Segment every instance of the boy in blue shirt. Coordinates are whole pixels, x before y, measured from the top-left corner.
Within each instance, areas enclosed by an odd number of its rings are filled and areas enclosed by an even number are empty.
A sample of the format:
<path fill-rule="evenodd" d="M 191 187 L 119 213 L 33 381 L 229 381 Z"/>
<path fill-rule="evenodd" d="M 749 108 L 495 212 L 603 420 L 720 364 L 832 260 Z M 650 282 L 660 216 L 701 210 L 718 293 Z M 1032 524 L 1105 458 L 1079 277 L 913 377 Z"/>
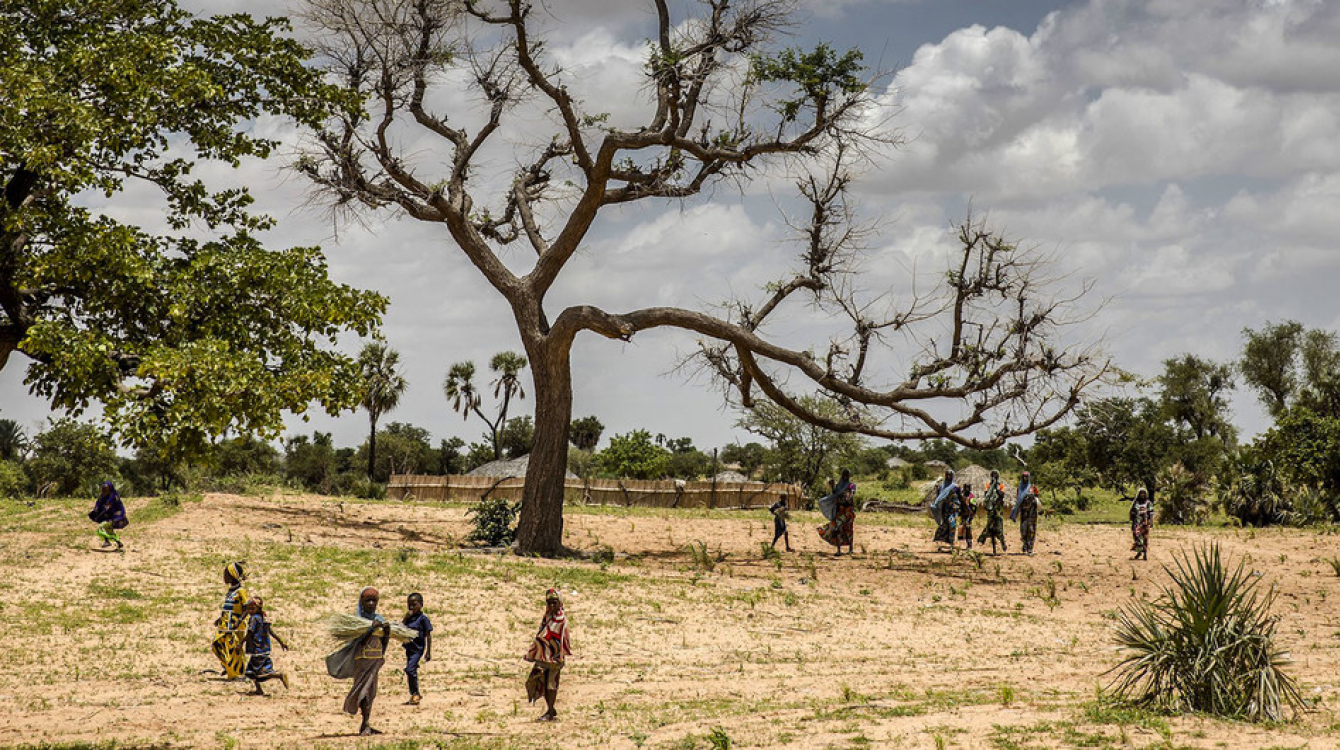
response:
<path fill-rule="evenodd" d="M 263 599 L 257 596 L 251 598 L 246 605 L 245 611 L 247 615 L 247 632 L 245 644 L 245 651 L 249 656 L 246 667 L 245 676 L 253 681 L 255 685 L 254 695 L 263 695 L 262 682 L 272 679 L 279 679 L 287 689 L 289 680 L 285 674 L 274 669 L 271 657 L 271 636 L 287 652 L 288 647 L 272 627 L 263 610 Z"/>
<path fill-rule="evenodd" d="M 423 612 L 423 596 L 416 592 L 409 595 L 407 601 L 408 611 L 402 622 L 405 627 L 418 632 L 418 637 L 403 644 L 406 654 L 407 662 L 404 670 L 411 696 L 407 705 L 418 705 L 421 701 L 418 678 L 418 669 L 420 661 L 427 662 L 431 661 L 431 634 L 433 627 L 428 617 Z"/>

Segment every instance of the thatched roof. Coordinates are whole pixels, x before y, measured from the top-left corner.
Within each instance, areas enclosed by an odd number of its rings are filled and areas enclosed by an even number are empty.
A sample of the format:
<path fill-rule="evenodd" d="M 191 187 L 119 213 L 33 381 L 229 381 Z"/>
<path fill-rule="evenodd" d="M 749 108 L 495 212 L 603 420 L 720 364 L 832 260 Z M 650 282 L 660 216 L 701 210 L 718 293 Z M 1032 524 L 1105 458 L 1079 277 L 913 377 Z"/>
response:
<path fill-rule="evenodd" d="M 902 458 L 894 456 L 896 457 L 890 457 L 886 462 L 886 466 L 889 468 L 903 468 L 911 465 L 909 462 Z"/>
<path fill-rule="evenodd" d="M 738 483 L 750 481 L 746 476 L 736 471 L 727 470 L 719 473 L 714 477 L 717 482 L 723 482 Z"/>
<path fill-rule="evenodd" d="M 955 483 L 961 487 L 966 484 L 971 484 L 974 493 L 980 498 L 983 494 L 990 480 L 990 470 L 978 465 L 971 465 L 955 471 Z M 923 504 L 928 504 L 933 498 L 939 482 L 938 478 L 921 484 Z M 1008 495 L 1010 489 L 1010 484 L 1008 480 L 1004 480 L 1007 486 L 1006 491 Z"/>
<path fill-rule="evenodd" d="M 467 473 L 467 476 L 483 476 L 501 478 L 524 477 L 528 467 L 528 455 L 510 459 L 504 459 L 490 462 L 477 467 Z M 571 479 L 578 478 L 574 473 L 566 472 L 565 477 Z"/>

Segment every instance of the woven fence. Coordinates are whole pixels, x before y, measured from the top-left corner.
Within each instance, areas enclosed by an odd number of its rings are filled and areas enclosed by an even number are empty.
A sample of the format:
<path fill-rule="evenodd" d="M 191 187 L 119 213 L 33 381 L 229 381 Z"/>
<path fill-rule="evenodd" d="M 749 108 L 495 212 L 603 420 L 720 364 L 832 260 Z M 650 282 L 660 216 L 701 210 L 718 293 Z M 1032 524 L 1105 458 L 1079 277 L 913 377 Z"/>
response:
<path fill-rule="evenodd" d="M 607 505 L 678 508 L 765 508 L 785 496 L 789 508 L 800 509 L 804 501 L 800 485 L 776 483 L 655 480 L 567 479 L 565 483 L 565 502 Z M 388 484 L 387 494 L 389 499 L 473 502 L 489 498 L 499 498 L 511 501 L 520 501 L 524 487 L 524 477 L 492 477 L 457 475 L 436 476 L 424 475 L 392 475 Z"/>

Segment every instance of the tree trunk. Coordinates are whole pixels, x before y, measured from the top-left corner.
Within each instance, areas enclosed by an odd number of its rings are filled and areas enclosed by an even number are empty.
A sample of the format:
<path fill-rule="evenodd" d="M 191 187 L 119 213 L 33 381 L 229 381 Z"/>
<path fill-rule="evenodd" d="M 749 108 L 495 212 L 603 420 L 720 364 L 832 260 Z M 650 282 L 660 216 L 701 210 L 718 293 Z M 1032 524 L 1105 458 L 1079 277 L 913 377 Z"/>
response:
<path fill-rule="evenodd" d="M 376 419 L 371 417 L 370 424 L 369 455 L 367 473 L 369 481 L 374 481 L 375 454 L 376 450 Z"/>
<path fill-rule="evenodd" d="M 518 550 L 520 554 L 553 557 L 562 554 L 564 483 L 566 472 L 569 427 L 572 407 L 572 386 L 569 357 L 571 341 L 554 341 L 542 335 L 526 341 L 526 350 L 531 364 L 535 409 L 535 431 L 527 469 L 517 533 Z"/>

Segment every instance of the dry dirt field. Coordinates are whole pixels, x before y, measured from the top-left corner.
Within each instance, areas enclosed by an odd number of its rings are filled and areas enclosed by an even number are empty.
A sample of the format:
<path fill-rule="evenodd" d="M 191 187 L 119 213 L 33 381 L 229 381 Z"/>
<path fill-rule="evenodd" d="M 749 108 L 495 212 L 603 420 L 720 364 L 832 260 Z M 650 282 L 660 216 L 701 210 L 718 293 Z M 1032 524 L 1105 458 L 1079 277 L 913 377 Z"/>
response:
<path fill-rule="evenodd" d="M 814 532 L 817 515 L 800 513 L 791 525 L 796 553 L 765 560 L 759 546 L 772 535 L 766 512 L 570 508 L 566 531 L 569 546 L 613 553 L 613 561 L 544 561 L 455 549 L 468 528 L 463 508 L 423 504 L 347 502 L 304 496 L 255 497 L 212 495 L 174 508 L 158 500 L 131 500 L 126 554 L 101 553 L 81 501 L 6 504 L 0 517 L 0 610 L 7 646 L 0 676 L 0 745 L 70 747 L 714 748 L 766 748 L 1340 747 L 1340 579 L 1328 560 L 1340 557 L 1340 536 L 1293 530 L 1155 529 L 1150 563 L 1129 562 L 1123 527 L 1043 522 L 1036 557 L 934 554 L 927 518 L 858 516 L 856 556 L 834 559 Z M 1135 597 L 1156 597 L 1171 551 L 1214 538 L 1277 588 L 1281 633 L 1294 658 L 1293 672 L 1316 707 L 1294 723 L 1271 727 L 1115 709 L 1096 699 L 1104 670 L 1116 660 L 1110 636 L 1113 613 Z M 316 622 L 328 612 L 352 609 L 363 585 L 381 589 L 384 613 L 399 616 L 408 592 L 423 591 L 434 626 L 434 660 L 422 669 L 423 705 L 407 706 L 399 652 L 387 662 L 373 720 L 386 733 L 373 744 L 352 736 L 358 720 L 339 711 L 347 684 L 326 677 L 322 659 L 335 645 Z M 246 560 L 273 621 L 294 650 L 276 653 L 276 664 L 294 675 L 292 690 L 268 682 L 268 697 L 247 697 L 248 684 L 218 681 L 208 643 L 222 594 L 221 567 L 233 558 Z M 522 655 L 542 612 L 544 588 L 557 585 L 566 597 L 577 654 L 566 669 L 556 725 L 535 724 L 541 709 L 524 702 Z"/>

